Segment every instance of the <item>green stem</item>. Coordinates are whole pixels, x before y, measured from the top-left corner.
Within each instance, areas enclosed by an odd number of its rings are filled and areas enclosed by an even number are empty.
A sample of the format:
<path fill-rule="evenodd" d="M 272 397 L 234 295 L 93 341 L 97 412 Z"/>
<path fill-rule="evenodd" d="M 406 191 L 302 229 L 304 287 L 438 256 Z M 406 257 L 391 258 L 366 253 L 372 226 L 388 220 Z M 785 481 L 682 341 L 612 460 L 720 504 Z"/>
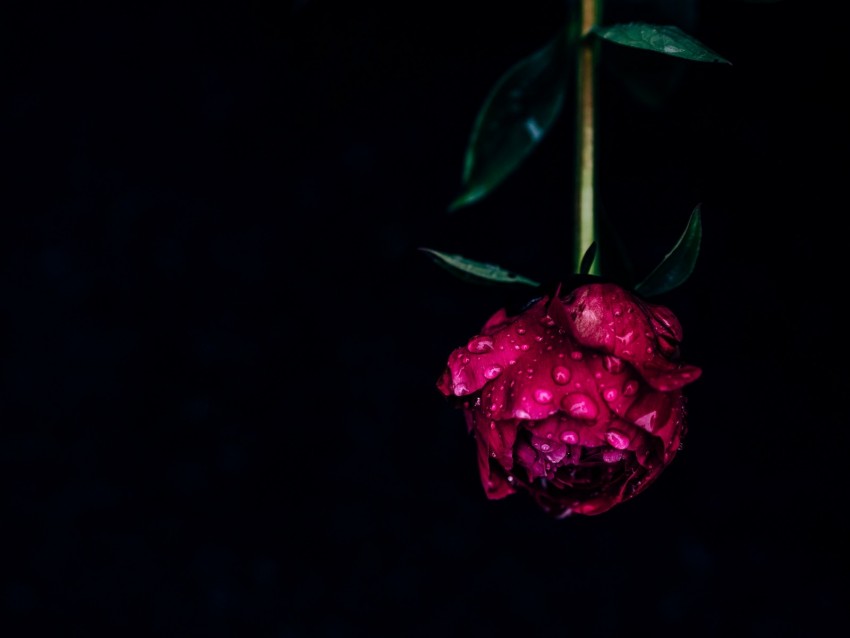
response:
<path fill-rule="evenodd" d="M 577 126 L 576 133 L 577 155 L 576 173 L 577 179 L 577 199 L 576 204 L 574 261 L 577 272 L 584 253 L 596 239 L 595 198 L 595 169 L 596 65 L 598 54 L 598 45 L 595 38 L 587 37 L 592 27 L 596 25 L 601 15 L 602 0 L 580 0 L 580 36 L 578 52 L 577 85 Z M 590 274 L 599 274 L 598 244 L 596 257 L 590 270 Z"/>

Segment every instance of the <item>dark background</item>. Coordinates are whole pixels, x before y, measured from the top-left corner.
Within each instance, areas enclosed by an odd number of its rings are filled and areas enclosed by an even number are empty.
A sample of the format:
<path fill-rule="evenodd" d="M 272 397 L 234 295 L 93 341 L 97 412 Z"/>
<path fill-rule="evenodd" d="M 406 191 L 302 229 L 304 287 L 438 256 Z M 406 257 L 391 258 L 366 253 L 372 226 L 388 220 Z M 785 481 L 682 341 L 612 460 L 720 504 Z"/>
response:
<path fill-rule="evenodd" d="M 838 10 L 801 2 L 609 2 L 606 17 L 675 23 L 732 61 L 734 66 L 681 64 L 654 54 L 604 47 L 600 80 L 599 200 L 639 273 L 647 273 L 673 245 L 695 204 L 702 203 L 705 241 L 692 279 L 662 299 L 685 325 L 684 358 L 704 369 L 703 377 L 689 388 L 689 432 L 683 451 L 649 491 L 601 516 L 551 520 L 522 495 L 487 502 L 478 479 L 473 439 L 434 386 L 447 356 L 510 298 L 502 290 L 463 284 L 429 262 L 417 247 L 457 252 L 544 280 L 571 263 L 572 131 L 569 111 L 522 168 L 487 199 L 451 216 L 445 207 L 458 194 L 463 153 L 477 108 L 501 72 L 551 38 L 567 16 L 565 3 L 544 1 L 391 3 L 309 1 L 179 4 L 133 8 L 126 4 L 5 5 L 0 28 L 2 191 L 0 195 L 0 460 L 4 549 L 0 575 L 5 636 L 548 636 L 681 635 L 824 636 L 847 621 L 848 379 L 844 225 L 848 145 L 846 105 L 839 104 L 848 60 Z M 641 99 L 616 78 L 641 73 L 655 100 Z"/>

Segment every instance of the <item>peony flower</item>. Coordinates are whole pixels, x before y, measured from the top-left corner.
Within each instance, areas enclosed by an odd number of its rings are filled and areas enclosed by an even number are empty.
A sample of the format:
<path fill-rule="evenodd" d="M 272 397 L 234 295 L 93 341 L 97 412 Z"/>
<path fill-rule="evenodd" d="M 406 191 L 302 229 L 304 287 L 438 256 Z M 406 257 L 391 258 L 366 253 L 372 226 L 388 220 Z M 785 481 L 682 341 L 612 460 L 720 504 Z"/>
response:
<path fill-rule="evenodd" d="M 639 494 L 651 484 L 676 455 L 686 431 L 685 399 L 681 388 L 700 377 L 701 369 L 678 361 L 682 329 L 674 313 L 662 306 L 652 304 L 612 283 L 593 283 L 581 286 L 562 298 L 560 292 L 534 300 L 520 313 L 510 317 L 503 308 L 494 314 L 469 342 L 453 351 L 436 387 L 447 397 L 457 397 L 468 427 L 476 439 L 481 482 L 489 499 L 500 499 L 521 490 L 529 493 L 544 510 L 557 517 L 574 514 L 597 515 Z"/>

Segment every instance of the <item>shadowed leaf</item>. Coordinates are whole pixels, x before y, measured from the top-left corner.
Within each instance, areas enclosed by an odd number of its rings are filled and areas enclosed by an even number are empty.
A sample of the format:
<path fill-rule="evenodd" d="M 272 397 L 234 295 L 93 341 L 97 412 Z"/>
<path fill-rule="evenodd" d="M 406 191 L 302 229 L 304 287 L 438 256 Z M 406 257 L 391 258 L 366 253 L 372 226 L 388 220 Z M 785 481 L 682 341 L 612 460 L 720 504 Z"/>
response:
<path fill-rule="evenodd" d="M 477 116 L 466 152 L 462 179 L 463 191 L 450 205 L 449 212 L 477 201 L 488 194 L 510 174 L 515 170 L 544 137 L 556 120 L 564 102 L 567 66 L 564 36 L 558 36 L 543 48 L 512 66 L 497 82 L 491 90 Z"/>
<path fill-rule="evenodd" d="M 591 32 L 601 38 L 623 46 L 647 50 L 694 61 L 732 64 L 727 60 L 675 26 L 669 25 L 656 25 L 639 22 L 594 27 Z"/>
<path fill-rule="evenodd" d="M 644 280 L 635 286 L 635 291 L 644 296 L 655 296 L 669 291 L 684 283 L 693 271 L 699 252 L 702 232 L 700 206 L 698 205 L 692 213 L 685 230 L 671 251 L 666 255 L 662 261 Z"/>
<path fill-rule="evenodd" d="M 436 263 L 461 279 L 475 283 L 484 284 L 522 284 L 535 287 L 539 286 L 538 282 L 504 269 L 496 265 L 476 261 L 454 254 L 449 254 L 426 248 L 420 248 L 420 250 L 430 255 Z"/>
<path fill-rule="evenodd" d="M 597 252 L 597 243 L 593 241 L 583 255 L 579 269 L 579 274 L 585 275 L 589 273 Z"/>

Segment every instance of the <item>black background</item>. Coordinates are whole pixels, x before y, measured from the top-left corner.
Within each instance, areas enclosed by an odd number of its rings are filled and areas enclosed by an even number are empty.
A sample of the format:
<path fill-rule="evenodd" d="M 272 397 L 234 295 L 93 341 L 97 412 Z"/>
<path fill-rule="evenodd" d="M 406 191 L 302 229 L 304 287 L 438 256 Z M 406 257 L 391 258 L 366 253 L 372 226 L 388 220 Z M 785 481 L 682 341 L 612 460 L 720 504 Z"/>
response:
<path fill-rule="evenodd" d="M 0 456 L 4 550 L 1 568 L 4 635 L 307 636 L 555 636 L 677 635 L 828 636 L 831 623 L 846 623 L 848 391 L 844 218 L 848 144 L 845 105 L 840 104 L 847 59 L 838 10 L 801 2 L 609 3 L 606 17 L 677 23 L 733 62 L 732 66 L 677 63 L 652 54 L 604 47 L 600 75 L 599 200 L 639 273 L 646 273 L 671 248 L 695 204 L 702 203 L 704 238 L 697 269 L 687 284 L 661 298 L 684 323 L 684 359 L 703 368 L 703 377 L 689 388 L 689 432 L 682 452 L 651 489 L 602 516 L 550 520 L 522 495 L 488 502 L 479 483 L 473 441 L 434 385 L 448 355 L 510 298 L 503 291 L 460 282 L 424 258 L 419 246 L 457 252 L 544 280 L 571 264 L 572 134 L 569 111 L 518 172 L 487 199 L 451 216 L 444 211 L 459 191 L 463 152 L 476 111 L 501 72 L 551 38 L 566 18 L 566 3 L 545 1 L 385 3 L 316 1 L 239 3 L 21 5 L 2 20 L 0 145 L 4 158 L 0 220 Z M 666 90 L 654 104 L 637 98 L 617 78 L 640 73 Z"/>

